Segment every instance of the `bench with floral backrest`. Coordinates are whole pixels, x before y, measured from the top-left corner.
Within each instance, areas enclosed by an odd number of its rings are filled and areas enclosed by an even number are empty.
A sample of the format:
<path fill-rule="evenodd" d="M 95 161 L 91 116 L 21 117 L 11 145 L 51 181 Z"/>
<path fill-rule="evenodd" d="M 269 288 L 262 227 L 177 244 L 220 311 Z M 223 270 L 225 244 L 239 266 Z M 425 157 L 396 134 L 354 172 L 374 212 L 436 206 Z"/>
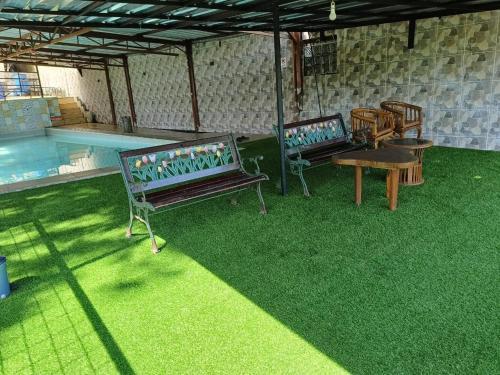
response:
<path fill-rule="evenodd" d="M 311 196 L 303 174 L 304 169 L 329 163 L 332 156 L 345 152 L 357 150 L 365 147 L 365 144 L 352 144 L 343 120 L 342 115 L 339 113 L 332 116 L 318 118 L 286 124 L 284 125 L 285 147 L 287 160 L 292 174 L 298 176 L 302 184 L 305 196 Z M 276 135 L 278 136 L 278 130 L 275 126 Z"/>
<path fill-rule="evenodd" d="M 235 141 L 232 135 L 218 137 L 119 152 L 120 167 L 128 195 L 130 214 L 130 219 L 126 234 L 129 238 L 132 234 L 132 226 L 135 218 L 145 224 L 152 242 L 152 251 L 155 253 L 159 251 L 150 225 L 148 214 L 163 208 L 171 208 L 203 198 L 210 198 L 242 190 L 254 185 L 258 195 L 261 213 L 266 214 L 266 207 L 262 196 L 260 182 L 268 180 L 268 176 L 260 172 L 258 160 L 263 160 L 262 156 L 246 159 L 256 164 L 255 174 L 248 173 L 245 169 Z"/>

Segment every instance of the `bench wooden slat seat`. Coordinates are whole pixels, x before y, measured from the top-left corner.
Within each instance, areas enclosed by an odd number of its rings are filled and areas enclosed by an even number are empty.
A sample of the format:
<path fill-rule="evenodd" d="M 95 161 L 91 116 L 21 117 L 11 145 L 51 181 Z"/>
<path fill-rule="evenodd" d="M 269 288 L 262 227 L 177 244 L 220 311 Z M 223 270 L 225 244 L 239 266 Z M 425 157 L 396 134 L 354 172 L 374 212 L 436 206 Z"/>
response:
<path fill-rule="evenodd" d="M 221 195 L 240 191 L 252 186 L 256 187 L 261 213 L 266 214 L 266 209 L 261 190 L 261 182 L 268 180 L 268 176 L 260 172 L 258 160 L 262 160 L 262 156 L 246 159 L 255 164 L 255 173 L 248 173 L 244 166 L 244 160 L 240 157 L 237 145 L 232 135 L 216 137 L 187 142 L 170 144 L 134 150 L 119 152 L 120 167 L 128 195 L 130 214 L 130 219 L 126 237 L 132 236 L 132 226 L 135 218 L 146 225 L 152 244 L 152 249 L 155 254 L 158 249 L 149 221 L 148 214 L 164 208 L 174 208 L 184 204 L 190 204 L 197 200 L 213 198 Z"/>
<path fill-rule="evenodd" d="M 351 141 L 343 120 L 342 115 L 339 113 L 335 115 L 286 124 L 284 125 L 285 137 L 285 148 L 288 165 L 292 174 L 298 176 L 302 184 L 305 196 L 311 196 L 303 173 L 305 169 L 330 163 L 332 156 L 365 148 L 365 144 L 353 144 Z M 275 126 L 275 131 L 278 138 L 278 130 Z"/>
<path fill-rule="evenodd" d="M 331 146 L 314 150 L 308 151 L 301 154 L 302 159 L 308 160 L 311 164 L 311 166 L 324 164 L 330 162 L 331 157 L 335 155 L 358 150 L 360 149 L 360 145 L 356 144 L 342 144 L 335 147 L 331 147 Z"/>
<path fill-rule="evenodd" d="M 233 173 L 220 177 L 208 179 L 188 185 L 183 185 L 173 189 L 155 192 L 146 195 L 146 201 L 152 204 L 156 208 L 160 208 L 197 198 L 214 194 L 253 184 L 260 181 L 264 181 L 268 178 L 262 175 L 258 176 L 250 176 L 243 173 Z"/>

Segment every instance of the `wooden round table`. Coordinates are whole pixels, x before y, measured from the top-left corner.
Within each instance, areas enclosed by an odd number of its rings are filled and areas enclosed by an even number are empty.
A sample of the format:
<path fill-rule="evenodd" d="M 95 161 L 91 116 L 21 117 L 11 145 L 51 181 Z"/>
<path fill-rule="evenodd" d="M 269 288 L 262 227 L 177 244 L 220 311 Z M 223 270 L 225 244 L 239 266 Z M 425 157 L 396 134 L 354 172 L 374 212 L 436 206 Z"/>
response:
<path fill-rule="evenodd" d="M 415 155 L 418 159 L 418 163 L 413 167 L 401 171 L 400 176 L 400 183 L 404 185 L 419 185 L 424 183 L 423 172 L 423 158 L 424 150 L 432 146 L 434 144 L 431 140 L 411 138 L 393 138 L 395 139 L 386 140 L 382 142 L 385 147 L 392 148 L 406 149 Z"/>

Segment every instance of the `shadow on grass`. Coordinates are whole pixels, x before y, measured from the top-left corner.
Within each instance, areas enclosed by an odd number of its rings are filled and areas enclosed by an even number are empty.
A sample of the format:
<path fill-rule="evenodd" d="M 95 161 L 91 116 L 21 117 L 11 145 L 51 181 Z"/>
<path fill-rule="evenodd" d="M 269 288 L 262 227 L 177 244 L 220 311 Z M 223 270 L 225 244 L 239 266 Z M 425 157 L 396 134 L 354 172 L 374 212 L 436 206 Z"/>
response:
<path fill-rule="evenodd" d="M 50 253 L 53 261 L 59 269 L 60 275 L 67 283 L 71 289 L 85 313 L 88 319 L 115 365 L 121 374 L 135 374 L 127 359 L 120 349 L 118 345 L 109 331 L 98 313 L 68 266 L 45 230 L 43 226 L 38 219 L 34 219 L 33 222 L 35 227 L 40 235 L 42 241 L 45 245 Z"/>
<path fill-rule="evenodd" d="M 492 155 L 465 151 L 452 164 L 461 167 L 451 174 L 449 164 L 435 166 L 427 159 L 427 182 L 422 187 L 403 187 L 400 193 L 400 206 L 396 212 L 388 212 L 384 180 L 377 172 L 365 177 L 364 203 L 360 208 L 353 207 L 353 170 L 346 168 L 339 170 L 324 168 L 309 171 L 307 178 L 316 194 L 309 199 L 302 198 L 298 181 L 291 178 L 292 193 L 286 198 L 278 197 L 271 183 L 267 184 L 264 197 L 271 208 L 267 217 L 260 217 L 254 208 L 252 193 L 242 195 L 242 205 L 232 209 L 217 201 L 183 209 L 182 215 L 165 214 L 153 217 L 153 228 L 171 247 L 188 255 L 349 371 L 359 374 L 386 373 L 489 373 L 495 369 L 495 333 L 491 323 L 495 321 L 495 272 L 489 264 L 496 256 L 494 233 L 499 217 L 495 207 L 500 207 L 500 196 L 492 192 L 499 188 L 498 176 L 493 186 L 480 186 L 465 177 L 474 175 L 473 169 L 482 169 L 484 178 L 494 178 L 493 172 L 481 167 L 490 165 Z M 449 173 L 444 183 L 431 177 Z M 448 150 L 439 150 L 434 153 L 445 158 Z M 276 167 L 265 163 L 263 169 L 267 172 Z M 269 173 L 275 180 L 278 174 Z"/>

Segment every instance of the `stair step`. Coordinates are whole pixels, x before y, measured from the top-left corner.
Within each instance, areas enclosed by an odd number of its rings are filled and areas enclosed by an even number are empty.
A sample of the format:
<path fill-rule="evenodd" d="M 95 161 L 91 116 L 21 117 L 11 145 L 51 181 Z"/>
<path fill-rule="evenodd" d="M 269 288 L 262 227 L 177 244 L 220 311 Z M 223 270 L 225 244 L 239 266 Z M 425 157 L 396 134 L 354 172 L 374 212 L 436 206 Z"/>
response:
<path fill-rule="evenodd" d="M 66 109 L 78 109 L 80 108 L 77 103 L 73 102 L 74 103 L 68 103 L 60 104 L 59 106 L 61 110 Z"/>
<path fill-rule="evenodd" d="M 61 114 L 64 116 L 69 115 L 69 116 L 77 114 L 80 114 L 81 116 L 81 112 L 80 108 L 62 108 L 61 110 Z"/>
<path fill-rule="evenodd" d="M 84 116 L 80 114 L 81 115 L 75 116 L 64 116 L 63 119 L 64 121 L 69 120 L 67 121 L 77 120 L 81 122 L 81 121 L 85 122 L 85 120 Z"/>
<path fill-rule="evenodd" d="M 86 123 L 85 119 L 82 117 L 83 118 L 75 119 L 69 119 L 71 120 L 66 119 L 64 120 L 64 124 L 67 125 L 79 124 Z"/>
<path fill-rule="evenodd" d="M 58 100 L 59 104 L 76 103 L 76 101 L 74 97 L 65 97 L 63 98 L 58 98 Z"/>

